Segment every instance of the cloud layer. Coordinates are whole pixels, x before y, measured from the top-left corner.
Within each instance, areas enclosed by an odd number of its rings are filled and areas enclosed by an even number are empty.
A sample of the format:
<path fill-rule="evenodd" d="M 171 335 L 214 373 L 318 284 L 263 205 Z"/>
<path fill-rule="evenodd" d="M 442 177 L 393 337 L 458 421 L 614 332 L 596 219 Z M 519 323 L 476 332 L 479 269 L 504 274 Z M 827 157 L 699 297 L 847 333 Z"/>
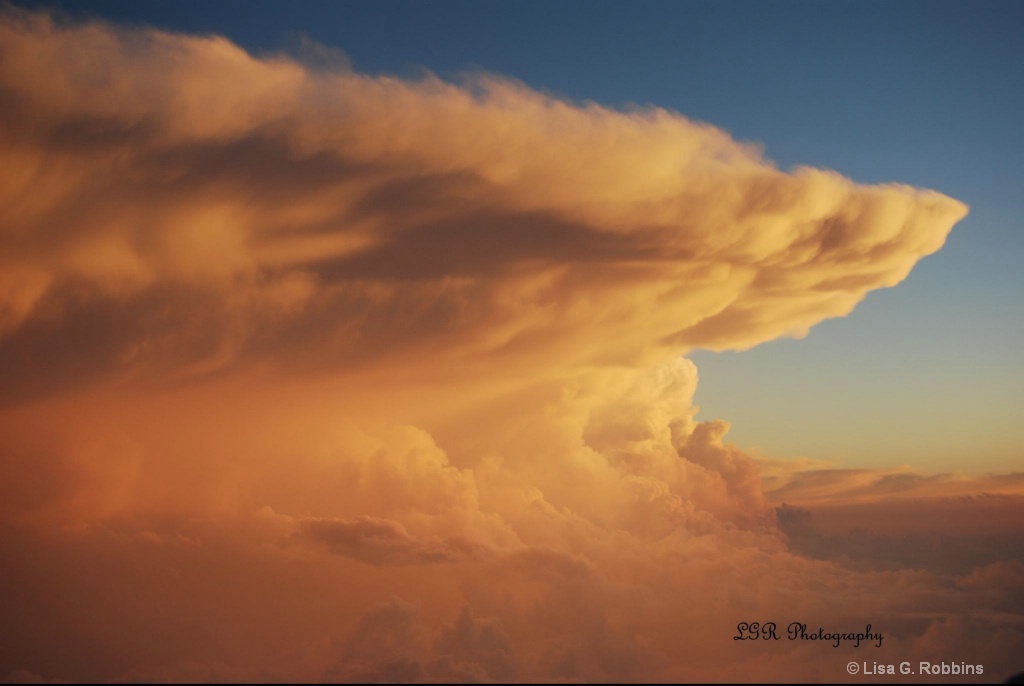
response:
<path fill-rule="evenodd" d="M 863 186 L 823 169 L 782 170 L 717 128 L 653 107 L 622 111 L 562 100 L 487 74 L 454 85 L 429 76 L 413 81 L 309 66 L 284 56 L 256 58 L 224 39 L 70 22 L 7 8 L 0 19 L 0 544 L 0 672 L 15 679 L 260 680 L 563 680 L 842 679 L 848 659 L 955 659 L 986 664 L 985 677 L 1011 671 L 1021 650 L 1020 561 L 998 549 L 1019 534 L 1020 478 L 976 479 L 761 465 L 725 439 L 728 423 L 695 419 L 696 367 L 680 356 L 692 347 L 745 348 L 849 312 L 870 290 L 898 284 L 920 258 L 937 250 L 967 207 L 940 194 L 899 185 Z M 891 529 L 867 531 L 870 565 L 839 555 L 846 534 L 825 509 L 898 502 L 928 515 L 948 511 L 946 496 L 977 497 L 997 490 L 1010 515 L 990 523 L 992 543 L 958 568 L 888 556 Z M 772 620 L 848 631 L 870 623 L 889 635 L 885 653 L 795 643 L 750 645 L 732 640 L 738 622 Z"/>

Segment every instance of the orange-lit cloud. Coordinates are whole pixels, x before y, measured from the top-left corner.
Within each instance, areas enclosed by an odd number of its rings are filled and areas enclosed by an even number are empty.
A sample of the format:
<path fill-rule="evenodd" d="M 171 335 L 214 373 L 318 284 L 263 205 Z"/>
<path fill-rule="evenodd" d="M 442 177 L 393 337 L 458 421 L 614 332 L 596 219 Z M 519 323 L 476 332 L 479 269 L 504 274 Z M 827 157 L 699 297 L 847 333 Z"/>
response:
<path fill-rule="evenodd" d="M 695 420 L 696 367 L 680 355 L 692 347 L 743 348 L 846 314 L 871 290 L 898 284 L 920 258 L 938 249 L 967 208 L 946 196 L 900 185 L 862 186 L 831 172 L 806 168 L 785 173 L 720 130 L 653 107 L 626 112 L 560 100 L 495 76 L 477 76 L 462 84 L 368 76 L 345 69 L 315 69 L 285 57 L 255 58 L 223 39 L 65 22 L 8 9 L 0 22 L 0 534 L 3 606 L 0 674 L 50 679 L 393 680 L 840 678 L 853 651 L 798 643 L 751 645 L 732 641 L 738 621 L 802 621 L 844 631 L 871 623 L 889 635 L 885 655 L 939 659 L 938 646 L 960 640 L 965 656 L 1006 672 L 1021 649 L 1019 609 L 1003 610 L 1021 573 L 1014 558 L 985 548 L 965 568 L 848 563 L 818 526 L 819 504 L 874 505 L 895 491 L 937 495 L 1020 494 L 1016 476 L 979 480 L 772 468 L 724 441 L 727 423 Z M 998 535 L 1020 535 L 1009 519 Z"/>
<path fill-rule="evenodd" d="M 455 86 L 430 77 L 414 82 L 342 71 L 314 71 L 284 57 L 258 60 L 222 38 L 198 38 L 99 25 L 69 25 L 9 9 L 3 22 L 0 88 L 4 96 L 0 306 L 5 394 L 42 391 L 112 375 L 168 371 L 202 375 L 255 357 L 294 367 L 385 363 L 431 354 L 439 363 L 491 365 L 492 357 L 526 356 L 531 370 L 585 363 L 629 362 L 692 347 L 743 348 L 782 335 L 799 335 L 824 318 L 845 315 L 869 290 L 899 283 L 918 259 L 938 249 L 966 207 L 943 195 L 898 185 L 858 186 L 833 172 L 804 168 L 786 174 L 720 130 L 653 107 L 627 112 L 561 101 L 489 75 Z"/>

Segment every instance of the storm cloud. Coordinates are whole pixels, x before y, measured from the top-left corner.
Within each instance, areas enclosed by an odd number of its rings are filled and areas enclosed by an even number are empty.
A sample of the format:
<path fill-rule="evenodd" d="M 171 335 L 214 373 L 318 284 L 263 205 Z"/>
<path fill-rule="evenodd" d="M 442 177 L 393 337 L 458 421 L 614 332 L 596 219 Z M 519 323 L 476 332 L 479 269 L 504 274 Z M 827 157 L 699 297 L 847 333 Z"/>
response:
<path fill-rule="evenodd" d="M 897 285 L 921 258 L 939 249 L 967 206 L 939 193 L 898 184 L 860 185 L 826 169 L 779 170 L 756 145 L 735 141 L 724 131 L 653 106 L 620 110 L 561 99 L 500 76 L 479 73 L 460 82 L 363 75 L 342 64 L 313 66 L 284 55 L 255 57 L 223 38 L 73 21 L 6 8 L 0 18 L 0 593 L 0 677 L 86 680 L 561 680 L 842 679 L 848 651 L 797 644 L 741 646 L 732 640 L 738 621 L 802 621 L 844 631 L 870 623 L 887 633 L 887 657 L 932 659 L 953 642 L 993 674 L 1010 673 L 1021 650 L 1020 561 L 998 548 L 1021 532 L 1010 515 L 967 566 L 892 564 L 887 542 L 860 546 L 878 564 L 858 564 L 837 552 L 848 530 L 823 527 L 825 505 L 932 508 L 935 497 L 1000 498 L 1015 513 L 1024 485 L 1014 474 L 983 479 L 767 464 L 727 441 L 727 422 L 696 420 L 697 367 L 681 356 L 694 347 L 744 349 L 849 313 L 870 290 Z"/>

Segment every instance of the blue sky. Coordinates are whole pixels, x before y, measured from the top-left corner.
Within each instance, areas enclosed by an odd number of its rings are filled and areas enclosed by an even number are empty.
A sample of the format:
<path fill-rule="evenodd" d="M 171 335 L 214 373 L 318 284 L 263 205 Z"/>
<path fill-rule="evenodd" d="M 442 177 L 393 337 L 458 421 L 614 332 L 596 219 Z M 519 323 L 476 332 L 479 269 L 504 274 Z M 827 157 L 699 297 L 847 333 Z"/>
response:
<path fill-rule="evenodd" d="M 850 317 L 819 324 L 804 341 L 778 340 L 741 353 L 692 353 L 701 373 L 700 419 L 725 418 L 733 424 L 732 440 L 771 456 L 837 459 L 847 466 L 909 464 L 926 471 L 1011 471 L 1020 469 L 1024 360 L 1023 278 L 1018 266 L 1024 257 L 1024 140 L 1019 119 L 1024 108 L 1024 4 L 1017 2 L 238 2 L 136 2 L 55 3 L 71 14 L 184 31 L 223 34 L 258 54 L 295 45 L 299 33 L 345 52 L 359 71 L 415 75 L 424 68 L 448 79 L 473 70 L 491 71 L 574 100 L 592 100 L 605 105 L 654 104 L 722 127 L 741 140 L 757 141 L 781 168 L 803 165 L 832 168 L 860 182 L 896 181 L 938 190 L 971 204 L 971 214 L 955 228 L 945 249 L 927 259 L 897 288 L 871 294 Z"/>

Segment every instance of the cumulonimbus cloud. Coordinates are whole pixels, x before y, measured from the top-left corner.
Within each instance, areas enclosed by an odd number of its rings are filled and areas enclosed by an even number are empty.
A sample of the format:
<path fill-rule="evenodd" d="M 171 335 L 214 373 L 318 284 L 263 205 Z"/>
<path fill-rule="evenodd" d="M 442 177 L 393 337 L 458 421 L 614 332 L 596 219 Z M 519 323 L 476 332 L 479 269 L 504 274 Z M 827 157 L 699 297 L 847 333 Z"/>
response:
<path fill-rule="evenodd" d="M 8 394 L 158 368 L 204 373 L 252 357 L 318 365 L 379 361 L 391 353 L 430 354 L 442 359 L 526 354 L 535 368 L 546 355 L 561 364 L 633 360 L 652 350 L 744 348 L 781 335 L 800 335 L 822 319 L 846 314 L 870 290 L 897 284 L 920 258 L 938 249 L 966 207 L 943 195 L 899 185 L 861 186 L 829 171 L 803 168 L 787 174 L 721 130 L 654 107 L 622 111 L 561 100 L 487 74 L 454 85 L 429 76 L 414 81 L 308 68 L 288 57 L 255 58 L 224 39 L 67 22 L 7 9 L 0 24 L 2 117 L 0 253 L 0 378 Z"/>
<path fill-rule="evenodd" d="M 998 482 L 1007 497 L 1021 490 L 1011 476 L 989 481 L 820 470 L 768 469 L 725 440 L 725 421 L 696 421 L 696 366 L 678 355 L 693 347 L 745 348 L 847 313 L 869 290 L 896 285 L 922 257 L 938 249 L 967 207 L 939 193 L 893 184 L 865 187 L 824 169 L 781 170 L 719 129 L 651 106 L 624 111 L 566 101 L 489 74 L 455 84 L 314 68 L 286 56 L 255 57 L 224 39 L 72 21 L 7 8 L 0 19 L 0 574 L 0 674 L 58 679 L 192 680 L 453 679 L 667 680 L 835 677 L 836 650 L 797 644 L 741 646 L 731 640 L 738 621 L 801 620 L 843 630 L 868 622 L 883 626 L 908 660 L 952 641 L 1002 670 L 1024 646 L 1001 607 L 1021 572 L 1015 561 L 986 549 L 958 570 L 880 564 L 851 568 L 820 523 L 830 497 L 849 507 L 886 500 L 882 493 L 976 495 Z M 860 548 L 889 563 L 886 541 Z"/>

